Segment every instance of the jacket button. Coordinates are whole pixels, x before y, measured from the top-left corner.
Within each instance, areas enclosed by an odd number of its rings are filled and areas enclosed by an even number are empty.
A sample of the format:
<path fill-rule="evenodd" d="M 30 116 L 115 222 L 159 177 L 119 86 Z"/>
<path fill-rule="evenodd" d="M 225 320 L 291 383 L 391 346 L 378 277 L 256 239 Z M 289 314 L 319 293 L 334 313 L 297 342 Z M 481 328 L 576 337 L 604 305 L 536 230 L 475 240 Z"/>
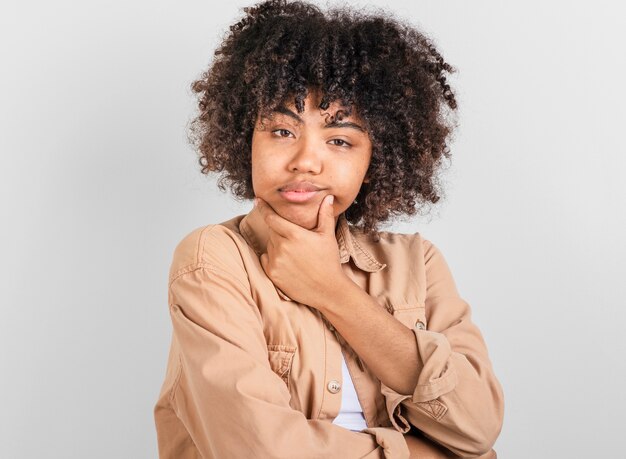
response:
<path fill-rule="evenodd" d="M 330 380 L 327 385 L 327 389 L 330 390 L 328 391 L 334 394 L 340 391 L 341 387 L 341 384 L 336 380 Z"/>
<path fill-rule="evenodd" d="M 419 321 L 418 321 L 416 325 L 416 329 L 417 328 L 421 330 L 424 330 L 425 328 L 425 326 L 423 322 Z"/>

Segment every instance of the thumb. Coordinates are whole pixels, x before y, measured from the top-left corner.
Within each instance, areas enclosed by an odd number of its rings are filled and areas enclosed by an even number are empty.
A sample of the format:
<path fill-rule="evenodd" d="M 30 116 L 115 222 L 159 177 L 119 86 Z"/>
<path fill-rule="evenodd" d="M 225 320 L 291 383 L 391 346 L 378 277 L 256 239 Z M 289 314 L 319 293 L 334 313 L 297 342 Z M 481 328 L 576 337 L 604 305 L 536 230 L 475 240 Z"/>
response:
<path fill-rule="evenodd" d="M 316 229 L 321 232 L 331 232 L 334 234 L 335 223 L 334 216 L 334 206 L 333 208 L 334 196 L 332 195 L 327 195 L 322 201 L 319 211 L 318 216 L 318 224 Z"/>

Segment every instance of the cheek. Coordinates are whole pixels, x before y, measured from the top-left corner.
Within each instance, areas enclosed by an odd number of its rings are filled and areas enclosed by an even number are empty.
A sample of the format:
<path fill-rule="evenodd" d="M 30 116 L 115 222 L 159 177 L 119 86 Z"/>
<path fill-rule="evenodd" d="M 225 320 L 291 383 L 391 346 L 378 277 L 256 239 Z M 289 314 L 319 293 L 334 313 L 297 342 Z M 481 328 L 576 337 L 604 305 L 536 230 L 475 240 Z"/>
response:
<path fill-rule="evenodd" d="M 256 155 L 253 151 L 251 161 L 253 186 L 257 191 L 262 192 L 267 189 L 274 188 L 276 184 L 276 177 L 282 176 L 279 172 L 280 164 L 274 159 L 269 158 L 271 157 L 260 155 Z"/>
<path fill-rule="evenodd" d="M 253 178 L 261 176 L 266 167 L 264 159 L 263 151 L 262 147 L 258 141 L 257 142 L 253 141 L 251 149 L 251 165 Z"/>
<path fill-rule="evenodd" d="M 366 169 L 360 162 L 354 161 L 347 161 L 335 167 L 334 171 L 339 183 L 343 184 L 342 186 L 346 188 L 352 188 L 355 186 L 360 186 L 363 176 L 365 175 Z"/>
<path fill-rule="evenodd" d="M 275 170 L 277 166 L 274 161 L 269 160 L 262 158 L 253 156 L 252 157 L 252 167 L 253 175 L 255 175 L 260 179 L 267 179 L 267 174 L 273 170 Z"/>

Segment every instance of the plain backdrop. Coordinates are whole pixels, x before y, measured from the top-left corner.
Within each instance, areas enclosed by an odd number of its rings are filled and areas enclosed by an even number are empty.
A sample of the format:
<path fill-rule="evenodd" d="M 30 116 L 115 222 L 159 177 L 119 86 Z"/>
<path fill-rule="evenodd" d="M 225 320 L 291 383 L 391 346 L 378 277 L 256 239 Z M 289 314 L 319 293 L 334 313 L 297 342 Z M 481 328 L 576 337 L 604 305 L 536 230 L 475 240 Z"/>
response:
<path fill-rule="evenodd" d="M 167 304 L 167 274 L 175 244 L 191 230 L 249 212 L 252 202 L 241 203 L 216 188 L 216 177 L 203 177 L 184 131 L 196 108 L 188 84 L 206 68 L 224 31 L 241 16 L 246 2 L 111 0 L 107 1 L 3 2 L 0 8 L 0 210 L 1 214 L 0 449 L 1 458 L 157 458 L 153 410 L 164 375 L 171 330 Z M 353 5 L 379 5 L 407 19 L 433 38 L 446 59 L 460 71 L 451 80 L 459 101 L 459 128 L 452 146 L 453 161 L 446 173 L 446 195 L 429 216 L 392 222 L 384 229 L 406 233 L 418 231 L 440 247 L 488 345 L 493 365 L 505 392 L 505 421 L 495 448 L 502 459 L 623 457 L 626 293 L 624 109 L 625 105 L 624 14 L 616 2 L 352 1 Z"/>

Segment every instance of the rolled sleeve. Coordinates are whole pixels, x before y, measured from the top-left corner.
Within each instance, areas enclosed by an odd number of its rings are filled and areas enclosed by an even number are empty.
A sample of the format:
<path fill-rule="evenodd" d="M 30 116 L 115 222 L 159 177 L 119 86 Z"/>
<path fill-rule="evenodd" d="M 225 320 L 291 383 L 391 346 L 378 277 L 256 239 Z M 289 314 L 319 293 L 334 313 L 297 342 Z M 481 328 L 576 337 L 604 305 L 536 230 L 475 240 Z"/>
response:
<path fill-rule="evenodd" d="M 409 399 L 414 403 L 420 403 L 438 419 L 446 413 L 447 407 L 435 399 L 453 390 L 457 383 L 457 375 L 450 363 L 451 348 L 445 336 L 440 333 L 418 329 L 416 326 L 413 330 L 417 343 L 419 364 L 422 369 L 419 374 L 417 384 L 412 395 L 406 395 L 398 393 L 381 382 L 381 391 L 385 397 L 387 412 L 394 427 L 402 433 L 407 433 L 410 429 L 410 424 L 402 413 L 401 403 Z"/>
<path fill-rule="evenodd" d="M 419 362 L 421 369 L 416 387 L 413 393 L 412 400 L 415 402 L 424 402 L 429 401 L 449 392 L 454 389 L 457 383 L 457 376 L 453 366 L 450 363 L 450 358 L 452 351 L 449 343 L 446 337 L 441 333 L 428 330 L 421 330 L 415 327 L 412 330 L 415 335 L 418 349 Z"/>
<path fill-rule="evenodd" d="M 402 433 L 408 432 L 412 424 L 427 437 L 462 457 L 493 457 L 492 447 L 502 428 L 504 409 L 504 397 L 502 388 L 494 373 L 483 337 L 479 329 L 471 320 L 471 307 L 459 295 L 447 264 L 441 253 L 430 241 L 424 240 L 426 268 L 427 290 L 426 307 L 427 329 L 413 328 L 418 352 L 418 365 L 420 370 L 416 386 L 412 394 L 401 394 L 381 383 L 381 392 L 385 396 L 386 406 L 392 425 Z"/>

